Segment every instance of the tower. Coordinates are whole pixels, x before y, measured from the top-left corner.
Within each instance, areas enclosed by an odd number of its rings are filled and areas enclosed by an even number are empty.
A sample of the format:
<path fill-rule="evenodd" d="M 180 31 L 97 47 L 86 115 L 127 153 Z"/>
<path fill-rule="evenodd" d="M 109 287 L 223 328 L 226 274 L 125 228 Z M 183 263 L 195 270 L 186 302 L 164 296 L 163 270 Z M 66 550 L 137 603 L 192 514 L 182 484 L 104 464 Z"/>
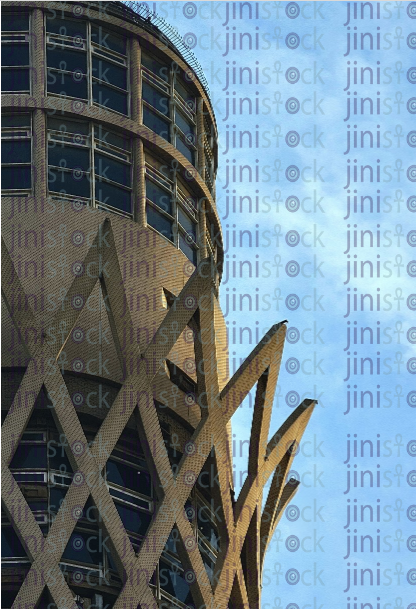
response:
<path fill-rule="evenodd" d="M 223 260 L 221 228 L 215 202 L 215 176 L 217 168 L 217 130 L 206 81 L 195 58 L 165 22 L 144 10 L 118 2 L 28 2 L 23 7 L 4 1 L 2 15 L 3 57 L 2 80 L 3 347 L 2 454 L 3 478 L 3 606 L 112 607 L 260 607 L 261 574 L 266 548 L 285 508 L 297 490 L 298 482 L 286 478 L 315 402 L 305 399 L 268 442 L 269 425 L 286 330 L 284 321 L 273 326 L 230 379 L 228 375 L 226 326 L 218 302 Z M 247 477 L 239 497 L 234 497 L 230 419 L 250 390 L 255 394 Z M 264 508 L 262 502 L 264 483 L 272 476 L 272 484 Z"/>

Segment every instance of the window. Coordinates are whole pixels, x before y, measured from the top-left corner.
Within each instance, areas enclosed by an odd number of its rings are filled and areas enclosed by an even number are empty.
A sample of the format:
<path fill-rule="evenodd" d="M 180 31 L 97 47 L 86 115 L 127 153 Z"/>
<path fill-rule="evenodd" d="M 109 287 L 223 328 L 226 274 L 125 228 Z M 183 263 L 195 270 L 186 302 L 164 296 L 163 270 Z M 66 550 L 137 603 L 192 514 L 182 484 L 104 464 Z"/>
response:
<path fill-rule="evenodd" d="M 2 77 L 1 81 L 2 93 L 30 93 L 30 63 L 29 40 L 29 12 L 21 12 L 16 9 L 12 12 L 6 12 L 6 9 L 2 11 L 1 19 L 2 25 Z"/>
<path fill-rule="evenodd" d="M 214 154 L 215 132 L 214 126 L 208 122 L 206 118 L 204 118 L 204 123 L 203 146 L 204 150 L 203 155 L 203 163 L 205 171 L 205 181 L 211 193 L 213 193 L 214 187 L 215 173 Z"/>
<path fill-rule="evenodd" d="M 143 124 L 176 147 L 192 165 L 196 165 L 196 101 L 194 96 L 190 93 L 183 77 L 177 73 L 179 67 L 174 63 L 171 68 L 142 52 L 142 90 L 143 112 Z"/>
<path fill-rule="evenodd" d="M 159 170 L 152 166 L 150 162 L 146 162 L 146 194 L 147 224 L 163 235 L 177 246 L 196 267 L 198 262 L 198 224 L 196 202 L 185 190 L 178 178 L 170 179 Z"/>
<path fill-rule="evenodd" d="M 6 114 L 2 116 L 2 136 L 1 141 L 2 163 L 2 192 L 4 195 L 25 196 L 29 195 L 31 191 L 32 181 L 31 175 L 32 171 L 31 166 L 32 155 L 31 150 L 31 114 Z"/>
<path fill-rule="evenodd" d="M 127 40 L 99 26 L 91 25 L 92 78 L 92 95 L 94 103 L 104 107 L 109 108 L 125 115 L 128 115 L 128 84 L 127 51 Z"/>
<path fill-rule="evenodd" d="M 143 124 L 163 138 L 169 142 L 171 141 L 170 130 L 170 123 L 166 120 L 159 116 L 157 112 L 154 111 L 146 106 L 144 106 L 143 111 Z"/>
<path fill-rule="evenodd" d="M 151 514 L 134 508 L 119 502 L 115 502 L 116 507 L 123 524 L 125 528 L 128 532 L 137 534 L 141 537 L 144 537 L 150 524 L 152 518 Z"/>
<path fill-rule="evenodd" d="M 198 536 L 213 549 L 217 551 L 219 550 L 219 536 L 211 510 L 205 503 L 198 499 L 197 504 L 197 516 Z"/>
<path fill-rule="evenodd" d="M 198 542 L 198 547 L 209 578 L 212 583 L 214 570 L 220 548 L 220 539 L 217 526 L 217 514 L 215 511 L 214 506 L 210 507 L 209 503 L 203 498 L 197 488 L 194 488 L 188 500 L 185 505 L 185 512 L 188 519 L 191 522 L 195 537 Z"/>
<path fill-rule="evenodd" d="M 98 529 L 92 530 L 82 530 L 76 529 L 71 535 L 67 545 L 62 556 L 62 561 L 67 561 L 100 567 L 103 563 L 103 547 L 102 534 Z"/>
<path fill-rule="evenodd" d="M 173 206 L 173 186 L 172 182 L 169 191 L 164 183 L 157 184 L 154 180 L 146 177 L 146 197 L 147 223 L 152 227 L 171 241 L 174 242 L 175 238 L 173 229 L 174 225 Z"/>
<path fill-rule="evenodd" d="M 218 243 L 221 243 L 220 238 L 220 234 L 218 230 L 215 232 L 214 226 L 210 220 L 207 214 L 205 214 L 206 230 L 206 241 L 209 252 L 217 263 L 218 257 Z"/>
<path fill-rule="evenodd" d="M 50 194 L 70 199 L 74 198 L 92 206 L 116 210 L 124 214 L 132 215 L 132 166 L 131 143 L 129 138 L 109 131 L 102 126 L 82 121 L 76 121 L 63 117 L 62 119 L 48 118 L 48 188 Z"/>
<path fill-rule="evenodd" d="M 188 582 L 186 580 L 183 569 L 173 560 L 169 560 L 169 556 L 164 553 L 164 559 L 159 561 L 159 580 L 161 590 L 165 592 L 172 597 L 177 599 L 186 605 L 193 604 L 193 601 Z"/>
<path fill-rule="evenodd" d="M 152 486 L 150 476 L 148 472 L 141 470 L 134 466 L 123 461 L 110 458 L 107 463 L 106 469 L 107 475 L 107 481 L 116 485 L 126 490 L 131 490 L 149 497 L 152 497 Z"/>
<path fill-rule="evenodd" d="M 190 392 L 195 393 L 196 391 L 196 385 L 195 381 L 184 372 L 172 362 L 170 360 L 166 360 L 170 376 L 170 380 L 186 393 Z"/>
<path fill-rule="evenodd" d="M 187 159 L 192 165 L 195 165 L 196 151 L 196 127 L 194 122 L 190 118 L 185 116 L 177 107 L 175 110 L 175 143 L 176 147 Z"/>
<path fill-rule="evenodd" d="M 26 552 L 23 546 L 14 530 L 12 526 L 8 526 L 2 525 L 1 546 L 1 553 L 2 559 L 25 559 L 29 562 Z"/>
<path fill-rule="evenodd" d="M 107 462 L 105 470 L 105 476 L 109 490 L 123 524 L 129 534 L 133 546 L 136 551 L 151 522 L 153 505 L 152 499 L 153 491 L 152 480 L 144 460 L 137 456 L 131 456 L 125 451 L 115 450 Z"/>
<path fill-rule="evenodd" d="M 85 21 L 61 19 L 53 15 L 47 15 L 46 22 L 47 42 L 46 49 L 47 71 L 47 92 L 50 94 L 85 100 L 98 106 L 110 109 L 124 115 L 129 115 L 128 69 L 127 40 L 111 31 Z"/>

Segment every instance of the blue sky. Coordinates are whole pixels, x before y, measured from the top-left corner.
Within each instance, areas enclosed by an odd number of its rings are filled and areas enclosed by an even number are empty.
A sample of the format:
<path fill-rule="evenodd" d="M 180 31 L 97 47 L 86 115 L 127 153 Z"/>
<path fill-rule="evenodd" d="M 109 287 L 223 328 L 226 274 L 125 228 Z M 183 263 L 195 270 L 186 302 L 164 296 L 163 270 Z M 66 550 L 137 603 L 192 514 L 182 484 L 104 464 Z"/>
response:
<path fill-rule="evenodd" d="M 415 65 L 415 50 L 407 44 L 408 35 L 416 29 L 416 21 L 405 12 L 409 2 L 380 2 L 380 18 L 359 20 L 346 27 L 347 2 L 299 2 L 300 15 L 292 20 L 285 14 L 285 2 L 251 3 L 252 19 L 247 5 L 241 18 L 226 23 L 226 3 L 149 2 L 191 44 L 208 80 L 217 118 L 220 144 L 217 204 L 224 231 L 236 230 L 238 244 L 227 251 L 226 261 L 259 263 L 259 276 L 249 277 L 247 263 L 242 277 L 230 277 L 220 292 L 224 313 L 231 294 L 259 296 L 259 310 L 248 311 L 248 297 L 241 310 L 227 312 L 228 329 L 249 328 L 262 334 L 273 324 L 284 319 L 301 334 L 296 343 L 286 343 L 271 427 L 273 433 L 293 410 L 284 401 L 289 391 L 320 399 L 293 467 L 304 480 L 294 502 L 305 516 L 322 507 L 314 523 L 301 518 L 292 523 L 284 516 L 266 559 L 262 606 L 267 607 L 347 607 L 347 597 L 371 607 L 400 608 L 416 601 L 416 588 L 405 580 L 409 570 L 416 567 L 415 555 L 405 545 L 415 530 L 405 512 L 416 497 L 406 477 L 416 466 L 409 443 L 416 437 L 415 410 L 406 403 L 406 396 L 416 385 L 405 364 L 416 352 L 406 333 L 416 323 L 414 314 L 405 301 L 416 289 L 406 265 L 415 258 L 410 231 L 415 229 L 415 215 L 406 208 L 407 197 L 415 194 L 415 185 L 405 176 L 408 167 L 415 163 L 414 150 L 405 139 L 416 123 L 406 107 L 407 99 L 416 96 L 416 86 L 407 80 L 408 69 Z M 356 523 L 357 535 L 381 536 L 381 552 L 360 552 L 353 555 L 350 568 L 382 570 L 381 586 L 359 585 L 346 594 L 346 513 L 349 504 L 381 506 L 382 522 Z M 381 166 L 381 183 L 356 184 L 359 195 L 381 196 L 383 213 L 358 213 L 346 221 L 347 158 L 351 164 Z M 350 97 L 381 99 L 381 114 L 359 116 L 344 122 L 347 107 L 346 74 L 356 60 L 359 67 L 381 68 L 381 84 L 353 86 Z M 355 345 L 349 355 L 373 360 L 375 371 L 380 356 L 381 375 L 368 373 L 346 382 L 346 338 L 348 320 L 351 326 L 381 328 L 381 344 Z M 368 443 L 363 457 L 350 459 L 351 469 L 381 471 L 381 488 L 359 488 L 345 494 L 347 474 L 346 451 L 348 439 L 381 441 L 381 455 L 370 457 Z M 259 213 L 240 212 L 226 216 L 226 165 L 259 167 L 259 182 L 245 180 L 232 185 L 238 197 L 259 195 Z M 368 232 L 363 247 L 352 249 L 350 261 L 381 263 L 381 278 L 359 277 L 346 284 L 347 225 L 360 231 L 381 231 L 381 247 L 370 247 Z M 382 310 L 358 312 L 345 317 L 348 290 L 382 296 Z M 381 407 L 347 410 L 347 384 L 361 391 L 381 391 Z M 380 135 L 380 148 L 360 148 L 345 156 L 347 127 Z M 226 93 L 226 67 L 260 69 L 260 83 L 233 84 Z M 375 47 L 380 32 L 381 50 L 365 49 L 346 54 L 347 33 L 353 34 L 355 26 L 358 34 L 372 33 Z M 248 440 L 252 413 L 247 400 L 232 419 L 236 442 Z M 259 100 L 259 114 L 238 114 L 225 121 L 227 98 Z M 236 133 L 249 130 L 254 137 L 258 130 L 260 147 L 249 148 L 246 134 L 243 147 L 225 152 L 226 134 L 235 125 Z M 242 34 L 259 35 L 259 50 L 249 50 L 247 35 L 242 48 L 226 53 L 226 34 Z M 289 166 L 317 168 L 317 181 L 287 181 L 284 170 Z M 284 540 L 295 534 L 309 551 L 308 535 L 321 541 L 314 551 L 288 552 Z M 255 345 L 244 331 L 243 340 L 229 346 L 231 357 L 244 358 Z M 246 470 L 247 444 L 237 446 L 236 465 L 238 489 L 240 472 Z M 290 310 L 284 302 L 289 294 L 297 294 L 306 307 L 317 300 L 315 308 Z M 296 97 L 302 105 L 299 113 L 289 115 L 284 106 L 289 97 Z M 292 567 L 303 575 L 298 585 L 288 585 L 284 575 Z M 294 194 L 303 204 L 295 214 L 286 209 L 285 200 Z M 291 85 L 285 77 L 286 69 L 297 66 L 301 74 L 299 81 Z M 298 147 L 287 146 L 284 136 L 294 130 L 302 137 Z M 284 364 L 293 357 L 303 366 L 297 374 L 288 373 Z M 297 49 L 288 48 L 285 41 L 289 33 L 296 33 L 301 41 Z M 296 261 L 302 271 L 291 278 L 285 270 L 288 262 Z M 249 248 L 247 234 L 239 244 L 239 233 L 251 230 L 252 242 Z M 239 18 L 240 3 L 227 3 L 231 16 L 235 7 Z M 315 213 L 308 211 L 314 200 L 318 203 Z M 316 83 L 308 83 L 315 70 Z M 315 234 L 316 247 L 308 247 Z M 315 114 L 308 111 L 319 103 Z M 320 576 L 313 582 L 313 570 Z M 309 169 L 302 175 L 309 180 Z M 278 182 L 275 169 L 280 169 Z"/>

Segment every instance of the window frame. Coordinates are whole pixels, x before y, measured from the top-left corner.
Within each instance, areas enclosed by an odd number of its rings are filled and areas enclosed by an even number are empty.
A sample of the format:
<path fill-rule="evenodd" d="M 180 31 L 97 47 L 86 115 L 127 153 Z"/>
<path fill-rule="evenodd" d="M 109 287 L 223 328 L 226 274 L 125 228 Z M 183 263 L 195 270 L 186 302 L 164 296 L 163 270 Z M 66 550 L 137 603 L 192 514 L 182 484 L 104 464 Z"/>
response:
<path fill-rule="evenodd" d="M 30 167 L 30 188 L 26 188 L 10 189 L 2 188 L 1 192 L 2 196 L 22 196 L 27 197 L 33 195 L 34 182 L 33 177 L 33 116 L 31 112 L 16 113 L 8 112 L 2 113 L 2 118 L 8 116 L 12 117 L 21 116 L 27 116 L 29 119 L 29 127 L 9 127 L 1 125 L 1 140 L 9 142 L 18 141 L 29 141 L 30 145 L 30 163 L 12 163 L 2 160 L 1 167 L 13 167 L 17 166 L 26 167 Z M 13 136 L 14 133 L 24 132 L 22 131 L 26 131 L 25 135 L 21 135 Z"/>
<path fill-rule="evenodd" d="M 134 490 L 126 487 L 122 487 L 113 482 L 108 479 L 107 471 L 107 467 L 108 461 L 112 460 L 128 467 L 136 469 L 147 474 L 151 477 L 150 472 L 146 469 L 132 462 L 127 459 L 123 459 L 116 456 L 110 455 L 110 456 L 106 463 L 105 470 L 105 478 L 108 488 L 113 488 L 117 491 L 140 499 L 147 502 L 149 505 L 148 509 L 151 513 L 154 496 L 154 491 L 152 483 L 151 486 L 151 492 L 150 497 L 144 494 Z M 135 507 L 139 507 L 136 505 L 128 502 L 128 500 L 124 501 L 129 505 L 133 505 Z M 116 498 L 122 502 L 124 500 Z"/>
<path fill-rule="evenodd" d="M 21 70 L 28 69 L 29 90 L 26 89 L 17 91 L 4 91 L 2 88 L 1 94 L 19 94 L 17 95 L 25 94 L 30 96 L 32 93 L 32 68 L 31 70 L 32 62 L 31 35 L 32 27 L 32 11 L 28 9 L 29 10 L 20 12 L 27 12 L 28 16 L 28 30 L 8 31 L 1 31 L 1 44 L 8 44 L 12 45 L 15 43 L 27 42 L 28 46 L 28 51 L 29 65 L 21 66 L 7 66 L 2 63 L 2 69 L 13 70 Z M 8 10 L 5 6 L 4 13 L 13 14 L 14 11 Z M 20 38 L 24 36 L 24 39 Z"/>
<path fill-rule="evenodd" d="M 129 136 L 125 136 L 123 132 L 110 129 L 106 129 L 109 133 L 119 137 L 125 137 L 129 144 L 129 150 L 120 148 L 106 141 L 104 146 L 100 145 L 102 141 L 96 132 L 103 124 L 92 120 L 82 120 L 64 116 L 61 123 L 65 126 L 65 118 L 72 122 L 87 125 L 87 135 L 82 134 L 83 142 L 77 143 L 69 139 L 65 140 L 61 134 L 72 133 L 60 131 L 47 125 L 47 142 L 46 151 L 47 157 L 46 161 L 48 174 L 47 193 L 53 199 L 65 200 L 71 202 L 80 202 L 86 206 L 95 209 L 99 209 L 134 219 L 135 213 L 134 207 L 133 176 L 134 169 L 133 138 Z M 90 190 L 90 197 L 85 197 L 68 193 L 63 193 L 58 190 L 54 191 L 49 188 L 49 169 L 52 168 L 55 172 L 66 171 L 70 174 L 74 169 L 66 169 L 50 164 L 48 151 L 50 142 L 54 142 L 58 146 L 62 145 L 77 149 L 81 148 L 89 151 L 89 170 L 83 172 L 89 182 Z M 101 176 L 96 172 L 95 164 L 96 154 L 101 155 L 124 165 L 129 171 L 130 187 L 109 178 Z M 124 191 L 130 195 L 130 211 L 125 211 L 113 206 L 109 203 L 105 203 L 98 200 L 96 194 L 98 184 L 107 184 Z"/>
<path fill-rule="evenodd" d="M 165 239 L 185 256 L 196 267 L 200 259 L 200 230 L 198 210 L 191 206 L 186 200 L 190 197 L 186 197 L 179 184 L 176 175 L 172 181 L 163 175 L 145 160 L 145 187 L 147 181 L 153 182 L 157 186 L 162 189 L 171 197 L 173 214 L 169 214 L 146 196 L 146 226 Z M 172 230 L 173 240 L 169 239 L 150 224 L 147 220 L 147 209 L 149 205 L 155 210 L 169 220 L 172 224 Z M 189 220 L 195 224 L 195 234 L 189 246 L 195 253 L 195 261 L 190 259 L 180 246 L 180 234 L 186 240 L 186 236 L 190 234 L 183 225 L 179 222 L 179 209 L 186 215 Z"/>
<path fill-rule="evenodd" d="M 181 72 L 180 68 L 175 63 L 165 66 L 168 71 L 168 76 L 166 81 L 141 62 L 140 70 L 141 76 L 141 88 L 140 93 L 142 105 L 142 118 L 144 114 L 144 108 L 146 107 L 153 112 L 160 118 L 169 123 L 170 133 L 169 141 L 182 155 L 177 146 L 177 138 L 181 138 L 183 145 L 190 150 L 194 157 L 192 163 L 188 158 L 187 161 L 197 169 L 199 163 L 197 142 L 198 140 L 197 115 L 196 106 L 196 96 L 189 93 L 193 100 L 193 109 L 181 95 L 177 89 L 176 84 L 179 80 L 177 74 L 178 70 Z M 156 89 L 160 93 L 168 97 L 169 113 L 165 115 L 143 97 L 143 81 Z M 189 142 L 187 134 L 184 133 L 176 122 L 176 112 L 182 113 L 186 119 L 192 124 L 194 132 L 194 142 Z M 151 130 L 146 124 L 142 121 L 143 125 Z M 144 56 L 151 58 L 146 52 Z"/>
<path fill-rule="evenodd" d="M 94 106 L 115 113 L 120 116 L 131 118 L 131 49 L 130 38 L 126 38 L 126 56 L 107 47 L 103 47 L 93 39 L 92 29 L 98 25 L 87 18 L 82 19 L 86 26 L 86 37 L 79 46 L 74 46 L 74 37 L 47 31 L 47 14 L 45 10 L 44 20 L 45 36 L 44 48 L 45 58 L 45 96 L 63 98 L 60 94 L 48 91 L 47 79 L 49 70 L 59 73 L 65 73 L 65 70 L 47 67 L 46 56 L 48 45 L 59 45 L 63 47 L 67 46 L 71 50 L 86 51 L 86 64 L 87 98 L 65 95 L 65 99 L 76 101 L 82 100 L 89 106 Z M 93 71 L 93 57 L 99 58 L 115 65 L 126 69 L 126 90 L 96 76 Z M 93 83 L 107 87 L 126 96 L 126 113 L 95 101 L 93 95 Z M 104 31 L 122 39 L 122 35 L 105 26 Z M 65 15 L 65 19 L 77 23 L 70 15 Z M 66 71 L 71 75 L 75 72 Z"/>

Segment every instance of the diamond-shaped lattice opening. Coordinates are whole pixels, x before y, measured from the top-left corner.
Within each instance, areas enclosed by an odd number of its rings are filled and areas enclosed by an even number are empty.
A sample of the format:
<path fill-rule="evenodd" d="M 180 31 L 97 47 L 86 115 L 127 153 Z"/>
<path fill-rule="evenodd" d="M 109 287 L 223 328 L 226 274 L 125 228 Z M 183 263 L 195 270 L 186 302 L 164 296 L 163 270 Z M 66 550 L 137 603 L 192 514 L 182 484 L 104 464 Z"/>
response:
<path fill-rule="evenodd" d="M 1 367 L 1 390 L 2 412 L 2 424 L 7 413 L 11 406 L 25 374 L 26 368 L 21 366 L 19 367 Z"/>
<path fill-rule="evenodd" d="M 221 546 L 225 546 L 227 538 L 227 531 L 223 509 L 218 471 L 216 451 L 213 447 L 201 471 L 190 497 L 193 501 L 195 526 L 195 530 L 198 542 L 198 546 L 209 580 L 213 584 L 216 567 Z"/>
<path fill-rule="evenodd" d="M 101 377 L 96 377 L 81 373 L 70 371 L 64 371 L 63 378 L 70 397 L 76 411 L 81 424 L 86 430 L 90 430 L 88 440 L 92 440 L 98 427 L 107 415 L 121 388 L 121 384 L 112 381 Z"/>
<path fill-rule="evenodd" d="M 43 386 L 37 398 L 32 413 L 17 446 L 13 447 L 14 453 L 9 465 L 14 481 L 18 484 L 29 507 L 45 535 L 50 523 L 55 517 L 72 481 L 73 471 L 68 455 L 69 448 L 64 435 L 59 432 L 52 414 L 53 406 Z M 28 506 L 16 506 L 17 513 L 15 518 L 18 523 L 20 517 L 27 517 Z"/>
<path fill-rule="evenodd" d="M 1 548 L 2 567 L 1 571 L 2 577 L 1 608 L 6 609 L 11 607 L 18 593 L 22 583 L 30 567 L 30 561 L 24 545 L 11 524 L 10 520 L 2 509 L 2 525 Z M 17 527 L 20 521 L 24 519 L 24 512 L 19 504 L 11 513 L 11 519 L 16 522 Z"/>
<path fill-rule="evenodd" d="M 232 475 L 233 487 L 236 499 L 246 480 L 249 472 L 248 465 L 251 446 L 251 436 L 252 430 L 248 424 L 248 421 L 252 421 L 257 395 L 258 383 L 255 383 L 248 393 L 243 393 L 238 396 L 240 403 L 231 418 L 231 427 L 230 448 L 232 453 L 233 471 Z M 234 407 L 238 406 L 235 403 Z"/>
<path fill-rule="evenodd" d="M 185 567 L 181 559 L 181 555 L 183 558 L 183 549 L 178 530 L 174 527 L 166 543 L 165 548 L 159 561 L 157 573 L 159 580 L 161 597 L 162 601 L 160 607 L 168 608 L 178 605 L 172 604 L 176 599 L 187 606 L 195 606 L 191 590 L 192 585 L 197 581 L 197 574 L 190 568 Z"/>
<path fill-rule="evenodd" d="M 9 371 L 17 369 L 18 373 L 26 367 L 30 359 L 24 341 L 27 338 L 39 339 L 40 338 L 36 333 L 35 329 L 33 334 L 29 329 L 23 330 L 17 327 L 13 318 L 12 318 L 6 305 L 6 301 L 2 295 L 1 299 L 2 339 L 1 345 L 2 349 L 2 367 Z M 24 297 L 17 291 L 13 293 L 10 305 L 17 310 L 23 311 L 26 306 L 31 304 L 31 299 L 28 297 Z"/>
<path fill-rule="evenodd" d="M 241 561 L 243 574 L 247 590 L 253 590 L 257 589 L 260 570 L 259 569 L 259 564 L 255 566 L 259 561 L 258 527 L 258 513 L 256 508 L 253 514 L 246 534 L 241 552 Z"/>
<path fill-rule="evenodd" d="M 53 600 L 51 595 L 50 592 L 46 586 L 42 593 L 36 606 L 36 609 L 51 609 L 49 608 L 53 606 Z"/>
<path fill-rule="evenodd" d="M 134 551 L 138 552 L 155 513 L 155 503 L 158 498 L 156 486 L 158 477 L 154 475 L 155 470 L 151 457 L 149 447 L 146 441 L 139 414 L 136 409 L 119 439 L 107 462 L 103 472 L 109 491 Z"/>
<path fill-rule="evenodd" d="M 237 575 L 235 575 L 232 587 L 231 588 L 231 592 L 228 603 L 228 607 L 232 608 L 233 607 L 243 607 L 245 603 L 244 604 L 244 599 L 239 584 Z"/>
<path fill-rule="evenodd" d="M 2 510 L 2 535 L 1 546 L 2 566 L 2 570 L 23 565 L 30 562 L 28 555 L 22 542 L 11 523 L 9 518 L 6 513 Z M 16 514 L 11 513 L 11 519 L 18 525 L 18 518 L 15 518 Z"/>
<path fill-rule="evenodd" d="M 112 315 L 109 304 L 109 299 L 104 295 L 102 286 L 98 280 L 89 298 L 89 306 L 82 309 L 76 324 L 71 330 L 63 350 L 58 357 L 58 365 L 66 371 L 78 373 L 95 377 L 105 377 L 121 381 L 124 375 L 121 367 L 116 344 L 117 337 L 113 335 L 114 326 L 109 322 Z M 125 345 L 121 345 L 122 348 L 131 347 L 131 342 L 134 337 L 128 336 L 124 333 Z M 92 324 L 91 313 L 95 318 Z"/>
<path fill-rule="evenodd" d="M 111 607 L 115 602 L 122 588 L 122 578 L 117 567 L 117 563 L 112 552 L 112 542 L 103 524 L 103 520 L 97 507 L 90 496 L 83 509 L 78 508 L 75 517 L 73 509 L 70 514 L 77 519 L 76 526 L 70 536 L 60 560 L 60 568 L 66 581 L 73 592 L 77 603 L 81 609 L 93 603 L 101 606 L 101 599 L 94 597 L 94 592 L 100 591 L 105 602 Z"/>

